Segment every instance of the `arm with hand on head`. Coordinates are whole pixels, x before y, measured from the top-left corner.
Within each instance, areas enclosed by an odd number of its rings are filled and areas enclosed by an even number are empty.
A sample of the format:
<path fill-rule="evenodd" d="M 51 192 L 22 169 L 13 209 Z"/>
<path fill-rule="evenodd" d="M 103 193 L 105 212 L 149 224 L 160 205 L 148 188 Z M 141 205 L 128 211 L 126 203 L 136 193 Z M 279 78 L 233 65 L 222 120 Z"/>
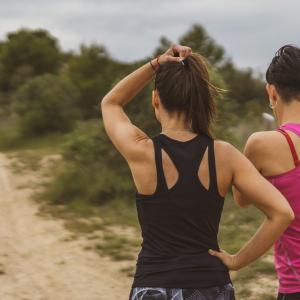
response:
<path fill-rule="evenodd" d="M 254 261 L 267 252 L 274 243 L 281 235 L 293 220 L 294 216 L 293 212 L 288 203 L 282 194 L 260 174 L 250 161 L 236 149 L 233 146 L 229 145 L 228 153 L 232 159 L 231 161 L 232 177 L 232 184 L 247 201 L 249 204 L 253 205 L 262 211 L 266 216 L 264 221 L 257 231 L 252 237 L 236 254 L 232 255 L 221 249 L 221 252 L 215 251 L 209 251 L 211 255 L 216 256 L 223 261 L 223 262 L 229 269 L 236 270 L 246 266 Z"/>
<path fill-rule="evenodd" d="M 172 45 L 164 54 L 140 67 L 127 76 L 115 85 L 112 89 L 102 100 L 100 104 L 104 126 L 109 137 L 115 146 L 123 156 L 129 160 L 136 159 L 138 156 L 138 142 L 148 136 L 140 129 L 131 123 L 131 122 L 122 107 L 128 103 L 150 82 L 154 74 L 154 69 L 157 69 L 161 64 L 170 61 L 180 62 L 192 53 L 191 48 L 179 45 Z M 180 56 L 175 57 L 175 53 Z"/>

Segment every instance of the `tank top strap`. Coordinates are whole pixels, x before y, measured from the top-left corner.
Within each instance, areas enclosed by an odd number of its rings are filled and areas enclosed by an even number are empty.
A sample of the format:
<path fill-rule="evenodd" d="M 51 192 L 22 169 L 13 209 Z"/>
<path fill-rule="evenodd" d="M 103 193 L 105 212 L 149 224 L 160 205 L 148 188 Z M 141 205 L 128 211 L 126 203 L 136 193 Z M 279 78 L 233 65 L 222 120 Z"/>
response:
<path fill-rule="evenodd" d="M 282 128 L 278 128 L 277 131 L 283 134 L 285 137 L 289 145 L 290 149 L 294 162 L 295 166 L 298 166 L 300 163 L 299 158 L 297 152 L 295 148 L 295 146 L 291 138 L 287 132 L 283 129 Z"/>
<path fill-rule="evenodd" d="M 152 139 L 154 147 L 155 161 L 157 176 L 157 186 L 155 192 L 156 193 L 160 192 L 167 189 L 167 185 L 163 170 L 162 158 L 162 154 L 160 144 L 158 138 L 158 136 L 156 136 L 152 138 Z"/>
<path fill-rule="evenodd" d="M 209 173 L 209 191 L 211 191 L 215 193 L 218 193 L 217 177 L 216 170 L 215 154 L 214 147 L 214 139 L 210 138 L 209 137 L 208 148 L 208 155 Z"/>

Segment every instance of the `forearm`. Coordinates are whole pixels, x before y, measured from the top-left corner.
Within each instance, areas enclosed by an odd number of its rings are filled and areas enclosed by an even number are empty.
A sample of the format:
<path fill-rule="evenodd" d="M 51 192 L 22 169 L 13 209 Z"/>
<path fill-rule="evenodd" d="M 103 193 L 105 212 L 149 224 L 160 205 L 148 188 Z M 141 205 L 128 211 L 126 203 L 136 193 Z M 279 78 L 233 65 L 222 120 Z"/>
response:
<path fill-rule="evenodd" d="M 102 102 L 107 102 L 118 105 L 123 106 L 129 102 L 149 83 L 153 77 L 155 73 L 149 62 L 148 62 L 127 76 L 114 86 L 112 90 L 103 98 Z M 156 59 L 153 59 L 151 62 L 155 69 L 159 66 Z"/>
<path fill-rule="evenodd" d="M 270 249 L 275 242 L 287 228 L 290 222 L 288 218 L 279 217 L 272 219 L 266 218 L 262 225 L 259 228 L 255 234 L 239 251 L 235 256 L 236 269 L 239 269 L 251 263 L 261 256 Z"/>

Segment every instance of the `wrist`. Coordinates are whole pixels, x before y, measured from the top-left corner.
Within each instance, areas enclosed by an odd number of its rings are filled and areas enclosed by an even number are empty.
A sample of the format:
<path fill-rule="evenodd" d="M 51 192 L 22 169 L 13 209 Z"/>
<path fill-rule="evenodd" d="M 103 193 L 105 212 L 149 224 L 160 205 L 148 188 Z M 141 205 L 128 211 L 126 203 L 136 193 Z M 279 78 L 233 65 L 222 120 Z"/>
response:
<path fill-rule="evenodd" d="M 150 64 L 154 72 L 156 72 L 159 67 L 157 63 L 156 58 L 150 60 Z"/>
<path fill-rule="evenodd" d="M 232 254 L 232 259 L 233 265 L 232 269 L 236 271 L 242 268 L 243 267 L 240 262 L 240 260 L 238 254 L 234 254 L 233 256 Z"/>
<path fill-rule="evenodd" d="M 156 71 L 159 69 L 160 65 L 160 55 L 157 56 L 157 57 L 151 60 L 150 59 L 150 63 L 153 69 Z"/>

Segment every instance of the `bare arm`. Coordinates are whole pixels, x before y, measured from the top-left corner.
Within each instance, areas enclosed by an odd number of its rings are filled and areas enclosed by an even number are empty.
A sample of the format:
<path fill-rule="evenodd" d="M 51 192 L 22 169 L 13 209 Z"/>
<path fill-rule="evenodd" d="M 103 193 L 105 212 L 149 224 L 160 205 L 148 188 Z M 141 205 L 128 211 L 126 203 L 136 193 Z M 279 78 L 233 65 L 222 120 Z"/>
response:
<path fill-rule="evenodd" d="M 260 171 L 260 167 L 255 157 L 256 152 L 260 152 L 259 148 L 258 150 L 259 143 L 258 138 L 257 140 L 256 134 L 252 134 L 247 141 L 244 150 L 244 155 L 248 158 L 258 171 Z M 240 207 L 247 207 L 251 205 L 251 199 L 247 198 L 247 196 L 240 191 L 237 187 L 233 185 L 232 188 L 233 195 L 234 199 L 236 202 Z"/>
<path fill-rule="evenodd" d="M 123 106 L 130 102 L 150 81 L 154 75 L 154 71 L 149 62 L 130 74 L 123 79 L 102 99 L 101 104 L 102 117 L 107 134 L 121 154 L 128 160 L 137 159 L 142 151 L 140 151 L 139 142 L 148 136 L 140 129 L 131 123 L 128 117 L 123 110 Z M 178 62 L 188 56 L 191 52 L 191 48 L 178 45 L 174 45 L 165 53 L 159 57 L 159 63 L 157 59 L 153 59 L 151 62 L 155 69 L 158 67 L 158 63 L 162 64 L 167 61 L 176 61 Z M 178 52 L 180 56 L 178 57 L 174 57 L 174 52 Z"/>
<path fill-rule="evenodd" d="M 229 269 L 237 270 L 249 264 L 254 261 L 266 252 L 280 236 L 292 221 L 295 218 L 293 212 L 288 203 L 281 193 L 263 177 L 246 157 L 242 155 L 239 151 L 230 145 L 231 149 L 229 151 L 232 158 L 232 163 L 233 184 L 236 189 L 253 205 L 262 211 L 266 217 L 264 221 L 252 238 L 235 254 L 231 255 L 222 250 L 222 252 L 210 251 L 211 254 L 218 257 L 227 265 Z"/>

